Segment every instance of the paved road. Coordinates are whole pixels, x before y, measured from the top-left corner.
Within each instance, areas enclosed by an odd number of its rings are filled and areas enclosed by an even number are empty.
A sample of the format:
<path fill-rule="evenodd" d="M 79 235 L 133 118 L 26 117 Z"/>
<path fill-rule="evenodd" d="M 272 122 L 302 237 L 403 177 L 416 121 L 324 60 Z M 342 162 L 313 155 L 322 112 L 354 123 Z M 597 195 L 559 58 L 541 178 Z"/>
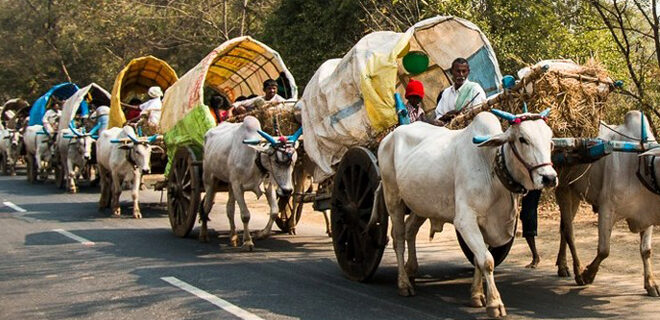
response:
<path fill-rule="evenodd" d="M 160 193 L 149 191 L 142 192 L 143 220 L 135 220 L 130 216 L 127 192 L 122 195 L 123 218 L 111 218 L 110 213 L 97 211 L 98 190 L 81 187 L 82 193 L 74 195 L 63 193 L 50 184 L 28 185 L 24 176 L 0 177 L 0 222 L 3 231 L 0 237 L 0 319 L 235 319 L 255 317 L 266 319 L 391 319 L 486 318 L 485 308 L 467 308 L 472 270 L 459 250 L 451 226 L 431 243 L 425 240 L 418 241 L 422 277 L 417 280 L 417 296 L 412 298 L 397 297 L 395 261 L 392 248 L 387 248 L 381 267 L 370 284 L 356 283 L 345 279 L 336 264 L 330 239 L 324 235 L 323 221 L 316 212 L 304 216 L 296 236 L 277 234 L 268 240 L 258 241 L 254 252 L 248 253 L 228 246 L 227 225 L 221 194 L 211 217 L 212 243 L 202 245 L 193 238 L 179 239 L 171 233 L 164 205 L 159 203 Z M 533 271 L 505 263 L 496 271 L 496 280 L 511 319 L 528 318 L 656 318 L 660 309 L 660 300 L 646 297 L 641 286 L 641 277 L 600 275 L 595 286 L 578 287 L 569 279 L 558 279 L 550 268 Z M 253 229 L 266 225 L 265 199 L 261 198 L 253 216 Z"/>

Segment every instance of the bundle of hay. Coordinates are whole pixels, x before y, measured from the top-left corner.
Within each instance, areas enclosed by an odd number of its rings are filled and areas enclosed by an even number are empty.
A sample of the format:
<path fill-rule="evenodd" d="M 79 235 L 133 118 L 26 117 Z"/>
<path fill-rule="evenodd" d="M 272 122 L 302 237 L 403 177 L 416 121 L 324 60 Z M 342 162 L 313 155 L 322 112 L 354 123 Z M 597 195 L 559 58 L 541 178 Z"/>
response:
<path fill-rule="evenodd" d="M 255 110 L 229 118 L 227 121 L 232 122 L 242 122 L 246 116 L 253 116 L 258 119 L 261 124 L 262 130 L 272 135 L 276 135 L 275 128 L 275 119 L 279 125 L 279 131 L 281 135 L 293 135 L 301 126 L 295 116 L 295 109 L 293 104 L 279 104 L 274 106 L 267 106 L 255 109 Z"/>
<path fill-rule="evenodd" d="M 539 62 L 534 66 L 522 69 L 518 74 L 521 80 L 512 88 L 490 99 L 483 105 L 463 113 L 452 120 L 448 126 L 453 129 L 464 127 L 479 112 L 494 108 L 498 108 L 516 114 L 522 112 L 523 102 L 527 102 L 529 112 L 539 112 L 547 108 L 552 108 L 548 122 L 554 133 L 554 137 L 595 137 L 598 133 L 599 122 L 605 111 L 607 97 L 615 85 L 603 67 L 594 60 L 590 60 L 584 65 L 579 65 L 569 60 L 548 60 Z"/>

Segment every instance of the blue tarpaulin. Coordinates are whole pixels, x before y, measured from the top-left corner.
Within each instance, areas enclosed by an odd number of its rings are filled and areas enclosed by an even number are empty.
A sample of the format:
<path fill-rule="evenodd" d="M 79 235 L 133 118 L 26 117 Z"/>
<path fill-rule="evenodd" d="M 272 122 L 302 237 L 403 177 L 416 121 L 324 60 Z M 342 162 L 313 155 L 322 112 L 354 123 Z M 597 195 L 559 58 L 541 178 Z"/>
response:
<path fill-rule="evenodd" d="M 42 96 L 35 101 L 30 111 L 30 119 L 28 125 L 42 125 L 42 119 L 45 113 L 51 97 L 54 96 L 63 101 L 69 98 L 79 89 L 77 85 L 69 82 L 65 82 L 54 86 Z M 88 114 L 88 108 L 87 104 L 84 100 L 81 104 L 80 112 L 83 114 Z"/>

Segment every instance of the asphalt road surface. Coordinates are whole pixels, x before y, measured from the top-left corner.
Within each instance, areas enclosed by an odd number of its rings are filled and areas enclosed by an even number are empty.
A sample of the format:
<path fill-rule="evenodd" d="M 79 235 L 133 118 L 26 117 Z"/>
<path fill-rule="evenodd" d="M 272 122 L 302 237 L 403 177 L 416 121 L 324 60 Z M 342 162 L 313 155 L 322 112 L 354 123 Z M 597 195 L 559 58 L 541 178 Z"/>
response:
<path fill-rule="evenodd" d="M 143 191 L 141 196 L 143 220 L 132 219 L 128 191 L 122 195 L 122 218 L 112 218 L 109 211 L 97 211 L 98 189 L 82 186 L 79 194 L 71 195 L 58 190 L 51 183 L 30 185 L 23 175 L 0 178 L 0 305 L 0 319 L 354 319 L 457 319 L 486 318 L 485 308 L 468 308 L 472 269 L 458 248 L 451 225 L 432 242 L 418 240 L 421 277 L 417 279 L 417 297 L 405 298 L 397 296 L 395 259 L 392 248 L 387 248 L 379 269 L 371 283 L 356 283 L 345 278 L 338 267 L 320 213 L 306 212 L 295 235 L 277 233 L 269 239 L 255 242 L 255 252 L 244 252 L 228 245 L 228 225 L 223 202 L 225 195 L 219 195 L 211 217 L 211 243 L 198 243 L 196 228 L 190 238 L 177 238 L 171 233 L 164 203 L 160 203 L 160 192 Z M 641 274 L 623 276 L 601 273 L 592 286 L 577 287 L 571 279 L 557 279 L 552 268 L 532 270 L 505 262 L 496 271 L 496 280 L 510 319 L 537 318 L 602 318 L 659 319 L 660 299 L 645 296 Z M 257 200 L 250 196 L 252 209 L 252 230 L 264 227 L 267 220 L 265 198 Z M 517 238 L 515 247 L 525 243 Z"/>

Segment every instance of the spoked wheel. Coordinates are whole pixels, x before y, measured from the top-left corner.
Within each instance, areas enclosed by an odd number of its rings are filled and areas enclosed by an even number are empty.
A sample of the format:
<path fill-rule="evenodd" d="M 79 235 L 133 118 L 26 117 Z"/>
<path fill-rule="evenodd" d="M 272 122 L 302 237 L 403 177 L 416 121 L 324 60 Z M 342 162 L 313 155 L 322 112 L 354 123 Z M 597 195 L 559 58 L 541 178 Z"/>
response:
<path fill-rule="evenodd" d="M 500 265 L 505 259 L 510 251 L 515 238 L 515 233 L 517 229 L 517 220 L 514 229 L 513 236 L 510 241 L 501 246 L 497 247 L 490 247 L 488 248 L 490 252 L 493 257 L 494 261 L 496 267 Z M 458 231 L 456 231 L 457 238 L 462 251 L 470 263 L 474 265 L 474 255 Z"/>
<path fill-rule="evenodd" d="M 380 181 L 380 176 L 376 158 L 367 148 L 357 147 L 349 150 L 344 156 L 339 165 L 335 176 L 331 202 L 331 227 L 334 250 L 339 266 L 349 279 L 362 282 L 370 279 L 373 275 L 379 264 L 387 243 L 388 214 L 381 211 L 375 224 L 369 228 L 368 223 L 370 219 L 374 202 L 374 195 Z"/>
<path fill-rule="evenodd" d="M 292 178 L 294 185 L 293 194 L 288 198 L 278 197 L 278 202 L 279 214 L 275 221 L 280 230 L 287 233 L 292 233 L 302 216 L 303 204 L 303 193 L 312 191 L 312 186 L 311 179 L 308 178 L 303 171 L 302 160 L 295 165 Z"/>
<path fill-rule="evenodd" d="M 197 159 L 195 152 L 189 147 L 183 147 L 178 149 L 173 160 L 168 177 L 168 190 L 167 194 L 168 206 L 168 213 L 171 227 L 175 235 L 179 237 L 186 237 L 193 228 L 200 204 L 201 182 L 201 176 L 199 167 L 194 164 Z"/>

